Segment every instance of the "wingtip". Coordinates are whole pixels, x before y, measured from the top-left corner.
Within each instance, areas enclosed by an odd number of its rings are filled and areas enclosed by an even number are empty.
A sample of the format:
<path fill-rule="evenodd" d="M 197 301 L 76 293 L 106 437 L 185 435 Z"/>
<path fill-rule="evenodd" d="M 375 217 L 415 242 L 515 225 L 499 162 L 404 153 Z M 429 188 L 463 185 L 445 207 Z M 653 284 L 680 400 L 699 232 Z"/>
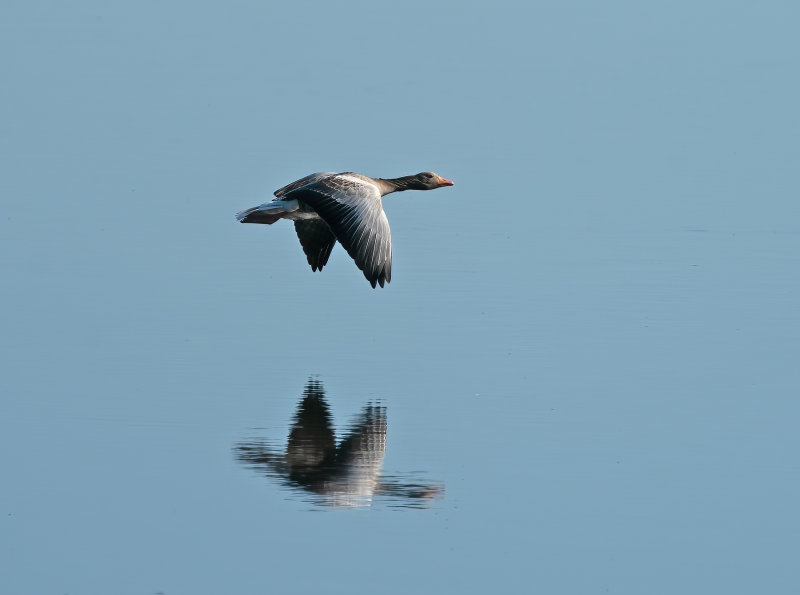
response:
<path fill-rule="evenodd" d="M 368 277 L 365 272 L 365 276 L 374 290 L 377 286 L 384 287 L 386 283 L 390 282 L 391 278 L 390 274 L 387 274 L 385 270 L 381 270 L 376 274 L 372 277 Z"/>

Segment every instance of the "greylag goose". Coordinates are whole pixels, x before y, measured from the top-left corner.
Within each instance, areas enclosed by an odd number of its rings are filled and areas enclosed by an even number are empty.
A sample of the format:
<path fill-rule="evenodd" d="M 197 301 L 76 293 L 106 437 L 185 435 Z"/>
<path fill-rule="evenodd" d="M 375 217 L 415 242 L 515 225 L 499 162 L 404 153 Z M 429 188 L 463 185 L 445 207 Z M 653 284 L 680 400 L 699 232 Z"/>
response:
<path fill-rule="evenodd" d="M 377 283 L 382 287 L 391 280 L 392 249 L 389 223 L 382 206 L 382 197 L 390 193 L 407 190 L 428 190 L 453 185 L 453 182 L 430 172 L 390 179 L 372 178 L 351 172 L 343 173 L 322 172 L 309 175 L 277 190 L 273 201 L 236 213 L 236 218 L 243 223 L 273 224 L 280 219 L 293 220 L 297 235 L 313 271 L 322 270 L 326 263 L 337 240 L 342 244 L 374 289 Z"/>

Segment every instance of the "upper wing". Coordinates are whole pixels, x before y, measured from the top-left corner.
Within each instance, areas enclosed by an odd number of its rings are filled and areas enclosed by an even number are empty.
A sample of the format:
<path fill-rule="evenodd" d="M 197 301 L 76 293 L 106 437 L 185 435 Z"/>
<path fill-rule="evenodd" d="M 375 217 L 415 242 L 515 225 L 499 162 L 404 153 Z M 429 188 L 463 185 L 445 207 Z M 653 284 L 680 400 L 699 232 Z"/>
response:
<path fill-rule="evenodd" d="M 336 172 L 317 172 L 295 181 L 275 191 L 274 196 L 280 198 L 291 191 L 301 187 L 318 181 L 327 177 L 335 176 Z"/>
<path fill-rule="evenodd" d="M 336 464 L 364 471 L 371 476 L 379 471 L 385 453 L 387 422 L 386 409 L 383 405 L 367 404 L 363 409 L 360 415 L 350 427 L 347 436 L 343 438 L 336 450 Z"/>
<path fill-rule="evenodd" d="M 301 244 L 313 271 L 321 270 L 328 260 L 332 250 L 336 242 L 336 237 L 327 223 L 324 220 L 318 219 L 303 219 L 294 221 L 294 226 Z"/>
<path fill-rule="evenodd" d="M 382 208 L 381 194 L 375 185 L 352 174 L 339 174 L 318 179 L 314 182 L 299 186 L 281 195 L 286 198 L 297 199 L 311 206 L 330 227 L 336 237 L 374 288 L 378 283 L 382 287 L 391 280 L 391 235 L 388 220 Z"/>
<path fill-rule="evenodd" d="M 370 502 L 378 484 L 385 453 L 386 437 L 386 408 L 373 404 L 365 406 L 359 420 L 351 428 L 348 434 L 336 449 L 335 472 L 325 484 L 324 493 L 331 498 L 331 503 L 338 505 L 363 506 Z"/>

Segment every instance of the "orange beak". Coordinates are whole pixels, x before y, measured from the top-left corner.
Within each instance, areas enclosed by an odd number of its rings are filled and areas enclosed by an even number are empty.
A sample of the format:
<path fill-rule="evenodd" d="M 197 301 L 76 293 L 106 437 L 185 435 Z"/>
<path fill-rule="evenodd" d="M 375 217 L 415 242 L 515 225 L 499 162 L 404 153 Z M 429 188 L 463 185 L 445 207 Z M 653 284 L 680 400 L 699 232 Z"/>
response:
<path fill-rule="evenodd" d="M 439 187 L 446 186 L 451 186 L 455 183 L 451 181 L 441 177 L 439 177 Z"/>

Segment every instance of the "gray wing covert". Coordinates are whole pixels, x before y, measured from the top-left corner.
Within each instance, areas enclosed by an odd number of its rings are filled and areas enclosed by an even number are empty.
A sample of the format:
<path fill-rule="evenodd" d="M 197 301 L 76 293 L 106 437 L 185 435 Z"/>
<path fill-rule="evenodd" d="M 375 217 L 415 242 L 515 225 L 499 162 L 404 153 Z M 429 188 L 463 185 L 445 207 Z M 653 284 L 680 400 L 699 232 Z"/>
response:
<path fill-rule="evenodd" d="M 391 235 L 388 220 L 382 208 L 381 196 L 377 186 L 352 175 L 342 174 L 320 179 L 314 183 L 303 185 L 286 193 L 287 198 L 297 199 L 311 206 L 329 226 L 336 238 L 344 247 L 368 280 L 374 289 L 377 283 L 382 287 L 391 280 Z"/>
<path fill-rule="evenodd" d="M 295 181 L 275 191 L 274 194 L 277 198 L 282 198 L 287 193 L 304 186 L 318 181 L 328 177 L 335 176 L 336 172 L 317 172 Z"/>

